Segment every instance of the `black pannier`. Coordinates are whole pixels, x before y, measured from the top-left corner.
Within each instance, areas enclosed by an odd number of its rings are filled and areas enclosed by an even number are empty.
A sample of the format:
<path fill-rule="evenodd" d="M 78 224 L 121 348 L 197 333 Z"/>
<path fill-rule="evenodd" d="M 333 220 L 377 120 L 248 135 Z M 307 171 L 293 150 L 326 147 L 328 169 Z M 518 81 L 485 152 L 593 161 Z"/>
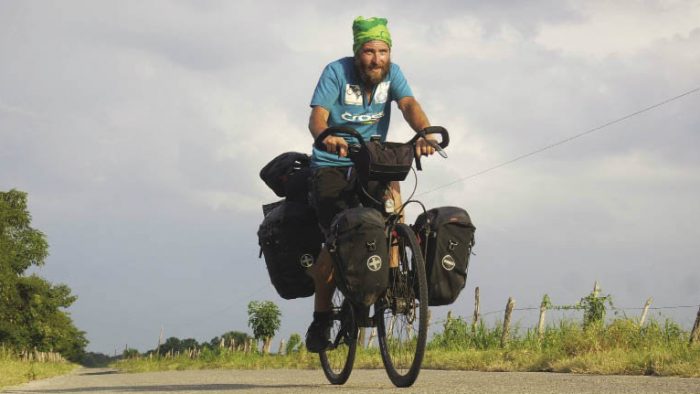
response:
<path fill-rule="evenodd" d="M 283 201 L 273 204 L 269 204 L 265 218 L 259 228 L 258 233 L 259 244 L 263 255 L 272 284 L 282 298 L 291 299 L 310 296 L 314 294 L 314 284 L 312 278 L 306 274 L 305 270 L 313 264 L 321 249 L 322 237 L 314 211 L 311 207 L 305 204 L 287 201 Z"/>
<path fill-rule="evenodd" d="M 447 305 L 453 303 L 465 286 L 470 255 L 474 240 L 475 227 L 472 223 L 468 214 L 464 209 L 456 207 L 440 207 L 429 210 L 418 216 L 413 227 L 417 234 L 425 257 L 428 283 L 429 305 L 434 306 Z"/>
<path fill-rule="evenodd" d="M 375 209 L 364 207 L 358 207 L 345 210 L 336 215 L 331 225 L 328 246 L 333 257 L 336 284 L 343 294 L 355 303 L 370 306 L 385 292 L 388 285 L 389 262 L 387 242 L 384 227 L 384 220 L 381 213 Z"/>
<path fill-rule="evenodd" d="M 311 169 L 309 167 L 310 157 L 304 153 L 292 152 L 287 152 L 279 155 L 272 160 L 261 169 L 260 174 L 261 179 L 280 197 L 286 197 L 287 201 L 306 202 L 308 191 L 308 179 L 311 173 Z"/>
<path fill-rule="evenodd" d="M 358 176 L 362 183 L 370 181 L 403 181 L 406 177 L 412 166 L 415 155 L 413 143 L 398 143 L 388 142 L 382 143 L 373 137 L 368 142 L 353 128 L 342 126 L 335 126 L 324 130 L 317 138 L 314 146 L 318 149 L 324 149 L 322 141 L 327 135 L 340 135 L 344 134 L 351 138 L 344 137 L 350 144 L 351 158 L 355 166 Z"/>
<path fill-rule="evenodd" d="M 365 149 L 361 149 L 353 160 L 361 180 L 366 183 L 368 180 L 389 181 L 404 181 L 412 166 L 415 154 L 413 146 L 409 144 L 388 142 L 382 143 L 375 141 L 370 141 L 365 144 Z"/>

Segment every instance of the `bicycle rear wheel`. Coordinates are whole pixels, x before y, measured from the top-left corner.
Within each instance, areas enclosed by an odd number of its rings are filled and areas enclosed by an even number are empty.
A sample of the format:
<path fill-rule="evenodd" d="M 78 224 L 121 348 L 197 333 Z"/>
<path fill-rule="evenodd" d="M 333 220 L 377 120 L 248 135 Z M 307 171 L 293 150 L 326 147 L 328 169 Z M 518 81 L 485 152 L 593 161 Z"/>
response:
<path fill-rule="evenodd" d="M 354 315 L 354 311 L 350 304 L 338 289 L 336 289 L 333 296 L 332 319 L 331 333 L 330 338 L 331 343 L 327 349 L 319 353 L 321 364 L 325 375 L 331 384 L 338 385 L 344 384 L 348 379 L 352 371 L 356 352 L 358 330 Z"/>
<path fill-rule="evenodd" d="M 382 359 L 388 375 L 393 384 L 398 387 L 407 387 L 412 385 L 418 376 L 426 347 L 428 319 L 428 294 L 424 260 L 413 232 L 408 225 L 401 223 L 396 225 L 396 236 L 394 244 L 399 247 L 399 258 L 398 267 L 391 269 L 390 283 L 386 296 L 375 305 L 378 337 Z"/>

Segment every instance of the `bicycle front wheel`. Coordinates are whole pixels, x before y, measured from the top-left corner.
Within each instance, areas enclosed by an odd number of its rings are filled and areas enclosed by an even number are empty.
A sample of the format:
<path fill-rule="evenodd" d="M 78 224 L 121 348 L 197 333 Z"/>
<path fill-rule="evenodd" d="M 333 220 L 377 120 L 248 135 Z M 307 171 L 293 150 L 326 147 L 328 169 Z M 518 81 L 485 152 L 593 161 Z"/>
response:
<path fill-rule="evenodd" d="M 386 296 L 375 305 L 380 351 L 385 368 L 392 383 L 398 387 L 408 387 L 414 383 L 419 374 L 426 346 L 428 322 L 428 294 L 424 260 L 420 250 L 414 233 L 408 225 L 400 223 L 396 225 L 396 237 L 392 246 L 398 246 L 399 266 L 390 270 L 390 282 Z"/>
<path fill-rule="evenodd" d="M 332 319 L 331 333 L 330 338 L 331 343 L 327 349 L 319 353 L 322 368 L 326 377 L 331 384 L 338 385 L 344 384 L 348 379 L 352 371 L 356 352 L 358 329 L 355 319 L 353 309 L 350 304 L 338 289 L 336 289 L 333 296 Z"/>

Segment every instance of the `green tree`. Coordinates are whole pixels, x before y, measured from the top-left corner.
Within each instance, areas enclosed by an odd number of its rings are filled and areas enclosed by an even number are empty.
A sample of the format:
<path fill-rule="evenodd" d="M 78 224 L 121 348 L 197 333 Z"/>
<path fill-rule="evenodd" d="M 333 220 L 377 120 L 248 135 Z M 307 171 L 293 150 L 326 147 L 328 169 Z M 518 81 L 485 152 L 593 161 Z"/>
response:
<path fill-rule="evenodd" d="M 127 359 L 133 359 L 137 358 L 141 355 L 140 354 L 137 349 L 131 348 L 127 348 L 123 351 L 122 356 L 122 358 Z"/>
<path fill-rule="evenodd" d="M 300 346 L 302 342 L 301 336 L 297 333 L 292 333 L 294 334 L 291 334 L 285 350 L 286 354 L 291 354 L 298 351 Z"/>
<path fill-rule="evenodd" d="M 166 339 L 165 343 L 161 344 L 159 348 L 160 355 L 165 355 L 172 351 L 173 354 L 180 351 L 182 347 L 182 342 L 179 338 L 175 337 L 170 337 Z"/>
<path fill-rule="evenodd" d="M 0 192 L 0 344 L 17 349 L 28 349 L 35 348 L 41 351 L 57 351 L 70 360 L 77 361 L 82 357 L 87 341 L 84 333 L 75 327 L 69 314 L 65 311 L 76 299 L 66 285 L 55 285 L 36 275 L 25 276 L 25 272 L 32 266 L 38 267 L 43 265 L 48 254 L 48 244 L 45 236 L 42 232 L 31 227 L 31 216 L 27 207 L 27 194 L 13 189 L 8 192 Z"/>
<path fill-rule="evenodd" d="M 81 365 L 92 368 L 103 367 L 107 367 L 112 360 L 110 356 L 102 353 L 92 352 L 86 352 L 82 357 L 80 361 Z"/>
<path fill-rule="evenodd" d="M 240 331 L 230 331 L 219 336 L 215 337 L 210 340 L 209 343 L 212 348 L 218 348 L 220 345 L 222 337 L 223 338 L 226 346 L 230 346 L 232 338 L 236 346 L 244 344 L 250 337 L 248 334 Z"/>
<path fill-rule="evenodd" d="M 248 314 L 249 318 L 248 323 L 253 331 L 254 338 L 258 340 L 262 339 L 264 342 L 263 349 L 263 353 L 267 354 L 270 350 L 271 342 L 272 338 L 281 325 L 281 313 L 278 307 L 272 301 L 251 301 L 248 305 Z"/>
<path fill-rule="evenodd" d="M 192 338 L 186 338 L 188 339 L 183 339 L 180 344 L 180 351 L 185 351 L 191 349 L 198 349 L 199 345 L 198 341 Z"/>

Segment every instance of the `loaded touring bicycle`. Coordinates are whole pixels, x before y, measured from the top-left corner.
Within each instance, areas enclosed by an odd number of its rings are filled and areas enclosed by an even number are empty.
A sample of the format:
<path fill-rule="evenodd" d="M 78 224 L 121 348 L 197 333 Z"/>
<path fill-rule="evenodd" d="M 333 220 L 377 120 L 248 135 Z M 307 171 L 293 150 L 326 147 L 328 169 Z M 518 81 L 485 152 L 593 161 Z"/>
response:
<path fill-rule="evenodd" d="M 382 142 L 376 137 L 367 142 L 354 129 L 347 127 L 330 127 L 315 139 L 315 147 L 324 149 L 322 142 L 329 134 L 350 137 L 349 155 L 358 177 L 356 192 L 369 202 L 360 207 L 347 209 L 333 218 L 330 237 L 324 241 L 333 259 L 336 288 L 333 297 L 331 334 L 329 347 L 319 354 L 325 376 L 333 384 L 344 384 L 350 376 L 357 350 L 359 328 L 376 327 L 380 353 L 390 380 L 398 387 L 408 387 L 414 383 L 420 371 L 428 334 L 428 306 L 451 304 L 465 285 L 468 262 L 474 240 L 474 228 L 467 213 L 462 208 L 444 207 L 426 211 L 422 203 L 410 198 L 398 207 L 375 198 L 365 189 L 369 182 L 378 182 L 381 188 L 388 190 L 390 182 L 405 180 L 415 160 L 417 169 L 421 169 L 420 157 L 415 157 L 415 145 L 418 139 L 434 133 L 441 134 L 440 144 L 432 143 L 442 156 L 447 157 L 443 150 L 449 143 L 449 135 L 443 127 L 427 127 L 406 143 Z M 313 293 L 313 284 L 304 272 L 320 251 L 322 235 L 309 216 L 313 213 L 287 194 L 287 201 L 265 208 L 266 218 L 257 234 L 273 284 L 281 296 L 288 299 L 307 296 Z M 307 178 L 309 174 L 303 172 L 309 157 L 304 155 L 290 158 L 288 153 L 279 156 L 261 171 L 261 177 L 270 185 L 282 179 L 287 183 L 295 183 L 294 177 Z M 419 204 L 424 210 L 412 227 L 402 222 L 404 208 L 411 203 Z M 285 219 L 295 230 L 288 229 L 288 240 L 282 237 Z M 293 210 L 301 212 L 302 219 L 291 220 Z M 294 238 L 303 232 L 307 241 Z M 286 159 L 287 164 L 279 165 L 280 158 Z M 296 188 L 288 187 L 280 196 Z M 277 171 L 270 171 L 276 161 Z"/>

